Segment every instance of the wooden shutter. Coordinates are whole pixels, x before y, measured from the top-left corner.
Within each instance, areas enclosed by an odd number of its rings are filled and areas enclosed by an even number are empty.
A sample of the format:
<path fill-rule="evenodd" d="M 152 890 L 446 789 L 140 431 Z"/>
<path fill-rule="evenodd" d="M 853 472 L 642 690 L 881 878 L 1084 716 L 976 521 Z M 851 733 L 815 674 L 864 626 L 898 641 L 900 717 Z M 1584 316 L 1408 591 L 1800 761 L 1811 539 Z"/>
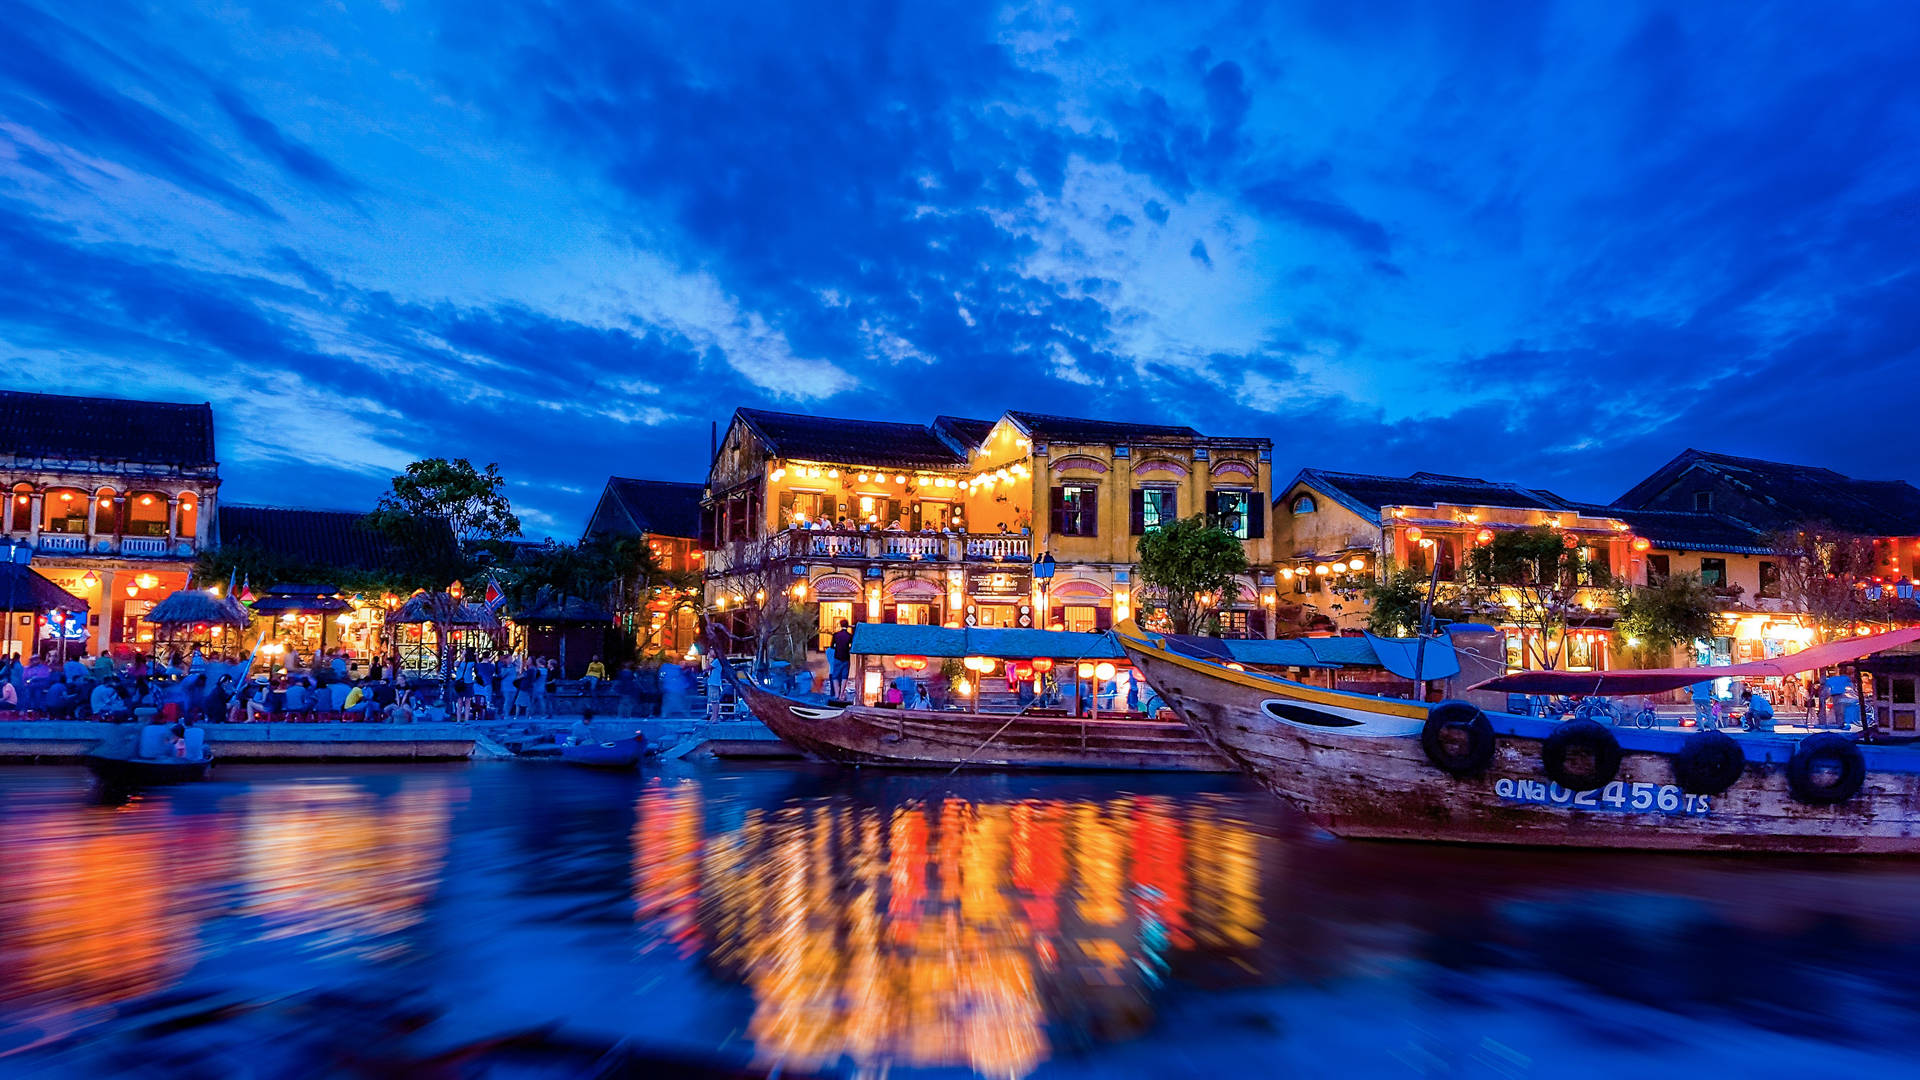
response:
<path fill-rule="evenodd" d="M 1096 607 L 1094 611 L 1095 629 L 1102 631 L 1112 628 L 1112 608 L 1108 607 Z"/>
<path fill-rule="evenodd" d="M 1205 512 L 1209 524 L 1219 524 L 1220 513 L 1218 493 L 1209 489 L 1205 494 Z"/>
<path fill-rule="evenodd" d="M 1260 491 L 1249 493 L 1247 507 L 1247 532 L 1249 540 L 1264 538 L 1265 532 L 1267 503 L 1265 493 Z"/>
<path fill-rule="evenodd" d="M 702 550 L 708 551 L 717 550 L 716 508 L 712 503 L 701 508 L 699 543 Z"/>
<path fill-rule="evenodd" d="M 890 526 L 897 521 L 902 521 L 903 510 L 901 501 L 897 499 L 889 499 L 887 503 L 888 515 L 885 521 L 881 523 L 882 527 Z"/>
<path fill-rule="evenodd" d="M 1162 499 L 1161 522 L 1166 525 L 1178 520 L 1178 492 L 1170 489 L 1163 492 Z"/>
<path fill-rule="evenodd" d="M 778 495 L 779 525 L 784 528 L 793 524 L 793 514 L 795 502 L 794 491 L 783 491 Z"/>
<path fill-rule="evenodd" d="M 1050 510 L 1051 530 L 1054 535 L 1068 535 L 1070 531 L 1067 521 L 1067 511 L 1065 505 L 1064 487 L 1060 486 L 1052 486 L 1050 490 Z"/>
<path fill-rule="evenodd" d="M 1142 536 L 1146 530 L 1145 514 L 1146 492 L 1136 488 L 1130 494 L 1130 534 L 1134 536 Z"/>

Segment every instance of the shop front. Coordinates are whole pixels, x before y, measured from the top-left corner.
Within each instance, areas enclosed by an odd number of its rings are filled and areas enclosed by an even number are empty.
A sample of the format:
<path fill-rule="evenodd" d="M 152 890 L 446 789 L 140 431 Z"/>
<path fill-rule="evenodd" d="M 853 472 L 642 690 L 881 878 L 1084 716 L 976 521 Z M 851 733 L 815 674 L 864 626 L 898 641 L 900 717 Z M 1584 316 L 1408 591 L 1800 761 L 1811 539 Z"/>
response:
<path fill-rule="evenodd" d="M 965 604 L 961 621 L 966 627 L 989 628 L 1032 628 L 1034 624 L 1034 607 L 1031 571 L 996 569 L 967 570 L 965 578 Z"/>
<path fill-rule="evenodd" d="M 818 605 L 818 648 L 824 652 L 830 645 L 832 635 L 843 621 L 850 626 L 857 622 L 856 605 L 864 609 L 861 584 L 852 577 L 841 574 L 829 574 L 814 580 L 810 589 Z"/>

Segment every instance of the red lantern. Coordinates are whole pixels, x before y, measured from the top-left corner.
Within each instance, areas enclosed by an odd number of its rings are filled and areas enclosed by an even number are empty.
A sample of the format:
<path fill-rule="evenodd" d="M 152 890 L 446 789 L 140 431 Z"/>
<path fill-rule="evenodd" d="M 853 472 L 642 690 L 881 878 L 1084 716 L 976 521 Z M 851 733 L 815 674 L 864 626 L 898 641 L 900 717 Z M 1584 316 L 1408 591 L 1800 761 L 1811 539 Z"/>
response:
<path fill-rule="evenodd" d="M 1014 668 L 1015 678 L 1019 681 L 1028 681 L 1032 679 L 1034 675 L 1034 666 L 1030 663 L 1017 663 Z"/>
<path fill-rule="evenodd" d="M 1644 537 L 1635 537 L 1632 543 L 1633 550 L 1639 552 L 1644 552 L 1650 549 L 1651 545 L 1649 540 Z"/>
<path fill-rule="evenodd" d="M 1050 658 L 1035 658 L 1031 663 L 1031 670 L 1042 673 L 1050 672 L 1054 667 L 1054 661 Z"/>
<path fill-rule="evenodd" d="M 1492 530 L 1488 528 L 1481 528 L 1476 535 L 1476 542 L 1482 544 L 1489 544 L 1493 539 L 1494 535 Z"/>
<path fill-rule="evenodd" d="M 918 671 L 927 669 L 928 664 L 927 657 L 914 655 L 903 655 L 895 657 L 894 663 L 899 669 Z"/>
<path fill-rule="evenodd" d="M 1422 537 L 1424 533 L 1418 526 L 1410 527 L 1406 530 L 1406 538 L 1410 541 L 1418 542 Z"/>

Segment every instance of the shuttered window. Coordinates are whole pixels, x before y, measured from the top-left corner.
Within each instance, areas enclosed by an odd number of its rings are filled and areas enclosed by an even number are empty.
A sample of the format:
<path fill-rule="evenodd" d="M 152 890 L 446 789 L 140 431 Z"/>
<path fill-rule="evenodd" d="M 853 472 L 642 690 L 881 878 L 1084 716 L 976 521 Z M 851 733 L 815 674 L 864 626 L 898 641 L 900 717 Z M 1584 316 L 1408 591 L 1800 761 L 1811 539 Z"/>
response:
<path fill-rule="evenodd" d="M 1096 536 L 1098 528 L 1098 489 L 1092 486 L 1064 485 L 1051 488 L 1052 526 L 1055 535 L 1068 536 Z"/>

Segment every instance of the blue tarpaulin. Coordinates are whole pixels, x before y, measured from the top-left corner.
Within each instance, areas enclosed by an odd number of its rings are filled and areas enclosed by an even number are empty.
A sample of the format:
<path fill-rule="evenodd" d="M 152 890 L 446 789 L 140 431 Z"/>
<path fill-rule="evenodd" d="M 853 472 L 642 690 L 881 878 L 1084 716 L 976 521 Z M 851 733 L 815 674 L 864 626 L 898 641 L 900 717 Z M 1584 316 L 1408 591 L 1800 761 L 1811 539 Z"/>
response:
<path fill-rule="evenodd" d="M 1115 660 L 1125 658 L 1113 637 L 1107 632 L 1089 633 L 1008 628 L 988 629 L 960 629 L 925 625 L 862 623 L 853 628 L 852 652 L 867 655 L 916 655 L 930 657 L 984 656 L 1007 661 L 1042 657 L 1060 660 Z"/>
<path fill-rule="evenodd" d="M 1458 660 L 1451 643 L 1431 638 L 1427 639 L 1424 654 L 1420 650 L 1420 638 L 1383 638 L 1367 635 L 1366 639 L 1378 657 L 1378 662 L 1390 673 L 1403 678 L 1432 680 L 1448 678 L 1461 672 Z M 1416 661 L 1422 669 L 1416 672 Z"/>

